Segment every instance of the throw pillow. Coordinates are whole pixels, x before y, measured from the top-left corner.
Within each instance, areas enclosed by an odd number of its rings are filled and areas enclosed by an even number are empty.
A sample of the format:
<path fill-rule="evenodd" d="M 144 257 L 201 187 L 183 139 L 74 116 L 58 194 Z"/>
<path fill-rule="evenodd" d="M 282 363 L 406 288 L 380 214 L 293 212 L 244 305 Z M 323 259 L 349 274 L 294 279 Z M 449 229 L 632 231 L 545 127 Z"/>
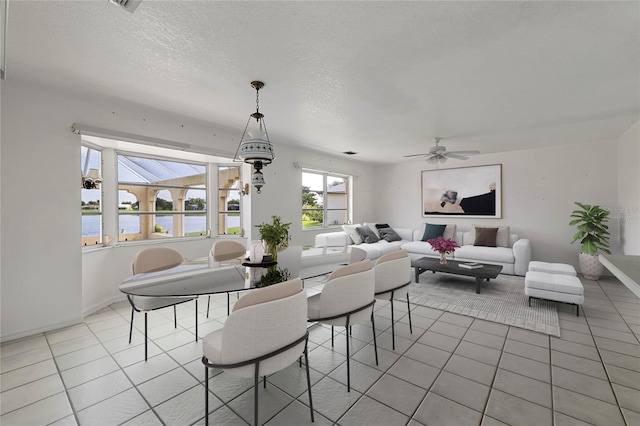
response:
<path fill-rule="evenodd" d="M 431 224 L 427 223 L 421 241 L 427 241 L 430 239 L 435 239 L 443 235 L 444 232 L 447 225 Z"/>
<path fill-rule="evenodd" d="M 496 239 L 498 228 L 476 228 L 476 233 L 474 242 L 474 246 L 496 247 Z"/>
<path fill-rule="evenodd" d="M 496 247 L 509 247 L 510 227 L 508 226 L 500 226 L 496 228 L 498 229 L 496 239 Z M 471 229 L 470 236 L 470 240 L 471 242 L 475 241 L 475 233 L 477 228 L 486 228 L 486 226 L 473 225 Z"/>
<path fill-rule="evenodd" d="M 381 236 L 381 238 L 388 242 L 399 241 L 403 240 L 402 239 L 392 228 L 389 227 L 385 228 L 378 228 L 378 230 Z"/>
<path fill-rule="evenodd" d="M 384 223 L 382 224 L 375 224 L 375 226 L 378 230 L 381 229 L 386 228 L 390 228 L 390 226 L 388 224 Z"/>
<path fill-rule="evenodd" d="M 355 224 L 357 225 L 342 225 L 342 228 L 347 234 L 350 237 L 354 244 L 360 244 L 363 242 L 362 239 L 356 230 L 358 226 L 362 226 L 359 224 Z"/>
<path fill-rule="evenodd" d="M 368 226 L 374 233 L 378 238 L 379 240 L 380 236 L 378 232 L 378 228 L 376 228 L 376 223 L 364 223 L 364 225 Z"/>
<path fill-rule="evenodd" d="M 448 239 L 455 239 L 456 236 L 457 226 L 456 224 L 447 224 L 443 234 L 443 238 Z"/>
<path fill-rule="evenodd" d="M 359 235 L 364 243 L 374 243 L 379 241 L 379 239 L 371 229 L 367 226 L 359 226 L 355 229 Z"/>

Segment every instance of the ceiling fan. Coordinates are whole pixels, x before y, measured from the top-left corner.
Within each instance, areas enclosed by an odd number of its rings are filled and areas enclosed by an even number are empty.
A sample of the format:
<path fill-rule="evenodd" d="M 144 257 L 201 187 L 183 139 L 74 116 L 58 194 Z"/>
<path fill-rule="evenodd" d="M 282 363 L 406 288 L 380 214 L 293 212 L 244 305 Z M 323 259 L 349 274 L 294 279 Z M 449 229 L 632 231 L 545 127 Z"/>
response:
<path fill-rule="evenodd" d="M 480 152 L 476 150 L 464 151 L 447 151 L 446 147 L 438 145 L 441 139 L 442 138 L 436 137 L 433 140 L 436 146 L 432 146 L 427 153 L 408 155 L 403 157 L 408 157 L 425 156 L 427 162 L 434 164 L 443 163 L 449 158 L 464 160 L 468 160 L 468 155 L 479 154 Z"/>

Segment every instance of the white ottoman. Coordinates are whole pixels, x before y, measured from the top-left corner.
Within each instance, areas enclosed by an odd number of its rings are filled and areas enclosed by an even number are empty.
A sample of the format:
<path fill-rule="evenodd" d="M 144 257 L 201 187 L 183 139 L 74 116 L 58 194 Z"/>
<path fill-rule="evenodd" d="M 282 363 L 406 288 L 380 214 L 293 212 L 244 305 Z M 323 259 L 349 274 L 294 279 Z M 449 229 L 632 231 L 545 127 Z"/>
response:
<path fill-rule="evenodd" d="M 531 261 L 528 266 L 528 271 L 541 272 L 554 274 L 558 274 L 572 276 L 577 276 L 575 268 L 571 265 L 559 263 L 552 263 L 537 261 Z"/>
<path fill-rule="evenodd" d="M 579 278 L 575 276 L 548 273 L 533 271 L 528 271 L 525 277 L 525 293 L 529 298 L 529 307 L 531 298 L 543 299 L 577 305 L 577 316 L 579 316 L 579 305 L 583 304 L 584 300 L 584 290 L 581 282 Z"/>

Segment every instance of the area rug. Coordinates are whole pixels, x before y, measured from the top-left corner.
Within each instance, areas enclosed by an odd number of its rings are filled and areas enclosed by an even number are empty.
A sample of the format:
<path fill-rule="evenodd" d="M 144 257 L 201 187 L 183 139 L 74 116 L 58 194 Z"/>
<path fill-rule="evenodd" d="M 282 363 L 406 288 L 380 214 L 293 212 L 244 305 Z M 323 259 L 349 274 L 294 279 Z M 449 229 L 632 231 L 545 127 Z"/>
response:
<path fill-rule="evenodd" d="M 475 279 L 471 277 L 465 277 L 446 274 L 425 272 L 419 276 L 419 283 L 411 283 L 409 293 L 411 302 L 415 304 L 513 326 L 531 330 L 555 336 L 560 336 L 559 320 L 554 302 L 532 299 L 530 308 L 528 304 L 528 298 L 524 293 L 524 277 L 505 275 L 500 275 L 489 282 L 483 281 L 480 295 L 475 293 Z"/>

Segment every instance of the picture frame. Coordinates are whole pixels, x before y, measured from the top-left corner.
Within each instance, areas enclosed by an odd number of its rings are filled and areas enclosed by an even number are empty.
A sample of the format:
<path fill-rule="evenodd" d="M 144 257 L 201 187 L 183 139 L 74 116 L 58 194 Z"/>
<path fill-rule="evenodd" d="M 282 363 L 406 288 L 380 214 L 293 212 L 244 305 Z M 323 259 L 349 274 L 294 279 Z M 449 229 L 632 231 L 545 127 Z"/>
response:
<path fill-rule="evenodd" d="M 421 180 L 421 203 L 422 217 L 436 217 L 455 216 L 469 218 L 491 218 L 498 219 L 502 217 L 502 165 L 497 163 L 492 165 L 476 166 L 422 171 Z"/>

